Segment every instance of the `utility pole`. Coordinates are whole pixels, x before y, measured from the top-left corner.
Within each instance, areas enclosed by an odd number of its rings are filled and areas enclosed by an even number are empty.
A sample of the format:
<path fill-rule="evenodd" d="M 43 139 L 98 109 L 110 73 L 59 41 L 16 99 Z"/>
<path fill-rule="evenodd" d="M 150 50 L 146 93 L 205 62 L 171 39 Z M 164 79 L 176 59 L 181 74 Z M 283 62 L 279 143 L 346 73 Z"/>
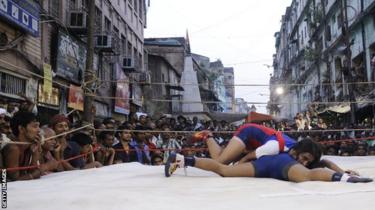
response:
<path fill-rule="evenodd" d="M 348 6 L 347 4 L 347 0 L 342 0 L 341 3 L 341 10 L 344 24 L 343 27 L 343 32 L 344 40 L 346 48 L 345 53 L 346 61 L 344 64 L 343 73 L 345 74 L 343 75 L 347 77 L 347 82 L 349 83 L 353 82 L 352 72 L 352 61 L 351 56 L 352 58 L 351 46 L 350 33 L 348 15 L 347 10 Z M 351 103 L 350 104 L 350 121 L 353 125 L 356 121 L 356 117 L 355 114 L 356 108 L 356 104 L 354 103 L 355 99 L 353 88 L 353 84 L 349 84 L 348 87 L 348 93 L 349 97 L 348 98 Z"/>
<path fill-rule="evenodd" d="M 87 42 L 87 47 L 86 68 L 84 74 L 84 83 L 83 87 L 84 95 L 84 111 L 83 120 L 87 122 L 92 123 L 93 121 L 93 115 L 92 111 L 93 99 L 94 98 L 92 90 L 92 84 L 94 83 L 95 73 L 93 69 L 94 46 L 94 35 L 95 13 L 95 0 L 89 0 L 88 3 L 88 13 L 87 17 L 88 19 L 88 23 Z"/>

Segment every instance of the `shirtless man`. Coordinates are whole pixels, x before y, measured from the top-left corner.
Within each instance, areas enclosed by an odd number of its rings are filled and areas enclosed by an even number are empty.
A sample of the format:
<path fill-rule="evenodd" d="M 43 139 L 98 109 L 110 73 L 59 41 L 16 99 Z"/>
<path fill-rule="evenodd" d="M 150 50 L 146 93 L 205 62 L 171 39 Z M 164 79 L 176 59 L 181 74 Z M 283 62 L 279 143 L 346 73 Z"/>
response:
<path fill-rule="evenodd" d="M 4 168 L 13 168 L 29 166 L 39 166 L 36 169 L 28 170 L 8 171 L 8 177 L 10 181 L 23 180 L 27 180 L 39 178 L 44 174 L 44 172 L 49 170 L 49 165 L 45 164 L 40 164 L 41 152 L 41 145 L 39 133 L 40 130 L 38 122 L 35 115 L 30 112 L 20 111 L 15 113 L 10 123 L 11 128 L 13 133 L 15 137 L 17 142 L 30 143 L 22 145 L 16 144 L 8 144 L 3 148 L 2 152 L 4 163 Z"/>

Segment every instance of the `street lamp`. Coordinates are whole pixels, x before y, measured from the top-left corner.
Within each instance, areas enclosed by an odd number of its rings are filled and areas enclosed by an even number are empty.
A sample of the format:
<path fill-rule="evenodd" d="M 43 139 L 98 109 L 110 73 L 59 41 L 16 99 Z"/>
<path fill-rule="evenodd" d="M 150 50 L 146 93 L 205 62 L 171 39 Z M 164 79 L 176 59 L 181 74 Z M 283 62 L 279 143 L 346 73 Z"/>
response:
<path fill-rule="evenodd" d="M 275 91 L 277 95 L 281 95 L 285 92 L 284 91 L 283 87 L 277 87 Z"/>

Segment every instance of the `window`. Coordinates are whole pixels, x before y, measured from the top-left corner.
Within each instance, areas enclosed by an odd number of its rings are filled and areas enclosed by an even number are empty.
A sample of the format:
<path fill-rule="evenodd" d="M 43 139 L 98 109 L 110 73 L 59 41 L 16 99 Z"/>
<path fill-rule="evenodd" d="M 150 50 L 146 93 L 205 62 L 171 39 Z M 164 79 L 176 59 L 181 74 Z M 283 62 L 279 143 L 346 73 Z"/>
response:
<path fill-rule="evenodd" d="M 325 35 L 326 41 L 331 41 L 331 29 L 330 25 L 327 25 L 326 29 L 325 30 Z"/>
<path fill-rule="evenodd" d="M 130 58 L 132 58 L 132 46 L 131 42 L 128 42 L 128 44 L 127 48 L 128 46 L 127 51 L 127 56 Z"/>
<path fill-rule="evenodd" d="M 95 31 L 96 33 L 100 33 L 102 29 L 102 14 L 101 10 L 97 7 L 95 7 Z"/>
<path fill-rule="evenodd" d="M 71 10 L 75 10 L 77 6 L 76 4 L 76 0 L 70 0 L 69 5 L 69 9 Z"/>
<path fill-rule="evenodd" d="M 134 3 L 134 11 L 137 12 L 138 12 L 138 4 L 137 0 L 135 0 Z"/>
<path fill-rule="evenodd" d="M 128 1 L 124 0 L 124 14 L 128 13 L 127 12 L 127 2 Z"/>
<path fill-rule="evenodd" d="M 106 16 L 105 19 L 105 26 L 104 24 L 105 28 L 105 29 L 107 33 L 111 32 L 111 22 Z"/>
<path fill-rule="evenodd" d="M 341 12 L 339 15 L 338 13 L 337 20 L 338 24 L 338 28 L 341 28 L 343 25 L 343 17 Z"/>
<path fill-rule="evenodd" d="M 59 18 L 60 14 L 59 11 L 60 13 L 60 7 L 59 0 L 50 0 L 49 7 L 49 11 L 52 16 L 56 18 Z"/>
<path fill-rule="evenodd" d="M 113 30 L 116 35 L 119 36 L 119 29 L 117 27 L 113 26 Z"/>
<path fill-rule="evenodd" d="M 121 35 L 121 47 L 122 55 L 126 55 L 126 37 L 123 35 Z"/>
<path fill-rule="evenodd" d="M 141 19 L 142 19 L 142 15 L 143 7 L 142 0 L 139 0 L 139 12 L 138 12 Z"/>
<path fill-rule="evenodd" d="M 26 80 L 6 73 L 0 72 L 0 92 L 8 94 L 17 95 L 20 93 L 26 94 Z"/>

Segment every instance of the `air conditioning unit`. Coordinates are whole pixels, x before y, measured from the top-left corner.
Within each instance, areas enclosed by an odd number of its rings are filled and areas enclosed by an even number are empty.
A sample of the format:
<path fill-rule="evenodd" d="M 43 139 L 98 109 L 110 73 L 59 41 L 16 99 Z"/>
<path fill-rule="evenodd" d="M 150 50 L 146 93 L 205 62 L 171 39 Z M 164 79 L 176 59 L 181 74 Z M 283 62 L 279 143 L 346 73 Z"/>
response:
<path fill-rule="evenodd" d="M 134 65 L 134 60 L 130 57 L 123 57 L 121 60 L 121 67 L 125 70 L 135 70 Z"/>
<path fill-rule="evenodd" d="M 97 35 L 95 38 L 95 47 L 101 49 L 108 49 L 113 48 L 112 41 L 112 36 L 108 35 Z"/>
<path fill-rule="evenodd" d="M 147 84 L 151 84 L 151 76 L 149 72 L 143 72 L 139 74 L 138 80 L 140 83 Z"/>
<path fill-rule="evenodd" d="M 84 11 L 70 11 L 68 17 L 68 24 L 67 24 L 69 28 L 76 29 L 86 29 L 87 17 L 87 13 Z"/>

